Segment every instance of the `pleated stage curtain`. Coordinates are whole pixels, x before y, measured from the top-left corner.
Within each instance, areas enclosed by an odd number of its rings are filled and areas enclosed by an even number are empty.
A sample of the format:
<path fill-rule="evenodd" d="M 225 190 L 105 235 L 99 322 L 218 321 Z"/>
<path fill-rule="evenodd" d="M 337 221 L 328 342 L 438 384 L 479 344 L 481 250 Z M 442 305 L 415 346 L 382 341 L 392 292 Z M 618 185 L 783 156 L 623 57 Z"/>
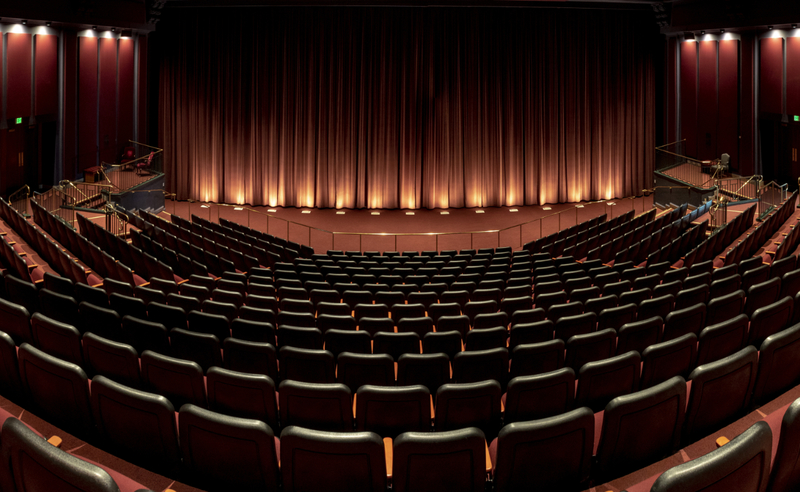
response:
<path fill-rule="evenodd" d="M 622 11 L 508 8 L 276 7 L 272 8 L 181 10 L 181 19 L 167 19 L 158 25 L 162 42 L 159 105 L 160 144 L 165 148 L 167 187 L 182 199 L 258 205 L 336 208 L 434 208 L 523 205 L 621 197 L 638 194 L 652 183 L 655 127 L 654 35 L 653 15 Z"/>

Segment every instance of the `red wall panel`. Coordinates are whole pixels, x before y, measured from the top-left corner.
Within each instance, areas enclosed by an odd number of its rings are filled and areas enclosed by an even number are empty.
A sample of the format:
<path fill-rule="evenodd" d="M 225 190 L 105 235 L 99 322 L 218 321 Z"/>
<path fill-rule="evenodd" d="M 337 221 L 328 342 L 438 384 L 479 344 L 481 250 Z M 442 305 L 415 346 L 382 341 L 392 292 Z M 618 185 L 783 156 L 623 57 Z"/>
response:
<path fill-rule="evenodd" d="M 697 42 L 681 42 L 680 64 L 681 128 L 681 138 L 686 139 L 684 151 L 688 156 L 697 156 Z"/>
<path fill-rule="evenodd" d="M 4 110 L 3 103 L 2 90 L 0 87 L 0 115 L 4 114 L 3 113 L 3 108 Z M 4 38 L 1 33 L 0 36 L 0 53 L 4 52 L 3 51 L 3 46 Z M 3 79 L 3 65 L 4 64 L 0 63 L 0 81 L 4 80 Z M 2 159 L 1 155 L 0 159 Z"/>
<path fill-rule="evenodd" d="M 731 157 L 731 165 L 737 169 L 739 165 L 738 153 L 739 129 L 739 107 L 738 103 L 739 91 L 739 40 L 725 40 L 719 42 L 719 81 L 718 104 L 718 127 L 717 156 L 727 152 Z"/>
<path fill-rule="evenodd" d="M 741 41 L 741 71 L 740 78 L 741 82 L 740 119 L 740 130 L 741 139 L 739 147 L 739 160 L 738 169 L 740 175 L 752 175 L 755 171 L 754 157 L 755 139 L 754 131 L 755 71 L 754 63 L 755 39 L 754 34 L 743 34 Z"/>
<path fill-rule="evenodd" d="M 26 117 L 31 115 L 31 95 L 32 61 L 31 57 L 32 43 L 32 38 L 30 34 L 18 33 L 8 33 L 7 38 L 7 118 Z"/>
<path fill-rule="evenodd" d="M 140 142 L 152 144 L 149 140 L 147 132 L 147 52 L 148 40 L 146 36 L 138 36 L 139 47 L 138 58 L 139 67 L 138 94 L 138 137 Z"/>
<path fill-rule="evenodd" d="M 101 38 L 99 49 L 99 126 L 100 160 L 106 162 L 116 162 L 117 147 L 116 142 L 117 104 L 117 40 L 112 38 Z"/>
<path fill-rule="evenodd" d="M 117 142 L 119 147 L 124 147 L 127 141 L 133 139 L 134 110 L 133 106 L 134 98 L 134 63 L 133 40 L 130 38 L 123 38 L 119 40 L 118 70 L 119 92 L 119 116 L 117 128 Z"/>
<path fill-rule="evenodd" d="M 79 37 L 78 81 L 78 163 L 79 169 L 93 166 L 98 164 L 97 157 L 97 144 L 98 128 L 97 124 L 98 84 L 97 80 L 98 74 L 98 47 L 97 38 L 91 37 Z"/>
<path fill-rule="evenodd" d="M 77 36 L 72 32 L 65 32 L 63 36 L 64 48 L 64 76 L 63 80 L 64 86 L 64 153 L 63 178 L 68 179 L 76 178 L 77 168 L 77 66 Z"/>
<path fill-rule="evenodd" d="M 58 68 L 57 52 L 58 38 L 53 35 L 46 35 L 36 34 L 35 39 L 35 115 L 54 114 L 58 112 L 58 76 L 57 72 Z"/>
<path fill-rule="evenodd" d="M 677 126 L 676 122 L 677 108 L 677 47 L 678 39 L 673 37 L 668 39 L 667 47 L 668 52 L 667 54 L 668 66 L 667 75 L 668 77 L 666 102 L 667 106 L 665 130 L 666 128 L 666 139 L 664 143 L 669 143 L 677 140 Z"/>
<path fill-rule="evenodd" d="M 782 103 L 783 61 L 783 54 L 784 38 L 768 38 L 760 40 L 761 51 L 760 54 L 760 84 L 759 99 L 760 103 L 759 108 L 761 113 L 783 113 Z"/>
<path fill-rule="evenodd" d="M 698 126 L 697 133 L 698 145 L 696 157 L 702 159 L 712 159 L 717 157 L 716 143 L 718 130 L 717 125 L 718 110 L 717 95 L 717 41 L 703 41 L 699 43 L 698 110 Z"/>
<path fill-rule="evenodd" d="M 786 80 L 787 113 L 791 115 L 800 115 L 800 38 L 796 37 L 787 38 L 786 69 L 787 71 Z"/>

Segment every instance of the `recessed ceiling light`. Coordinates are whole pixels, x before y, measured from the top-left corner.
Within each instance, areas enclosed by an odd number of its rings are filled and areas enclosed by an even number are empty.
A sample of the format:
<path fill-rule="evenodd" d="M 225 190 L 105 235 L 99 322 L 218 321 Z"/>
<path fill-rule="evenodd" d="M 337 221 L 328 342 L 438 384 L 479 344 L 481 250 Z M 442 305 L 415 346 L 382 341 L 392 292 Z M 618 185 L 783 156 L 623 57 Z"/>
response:
<path fill-rule="evenodd" d="M 97 31 L 97 26 L 92 26 L 92 30 L 95 31 Z"/>
<path fill-rule="evenodd" d="M 769 31 L 770 30 L 773 30 L 773 26 L 768 26 Z"/>
<path fill-rule="evenodd" d="M 701 31 L 701 35 L 705 35 L 705 31 Z"/>

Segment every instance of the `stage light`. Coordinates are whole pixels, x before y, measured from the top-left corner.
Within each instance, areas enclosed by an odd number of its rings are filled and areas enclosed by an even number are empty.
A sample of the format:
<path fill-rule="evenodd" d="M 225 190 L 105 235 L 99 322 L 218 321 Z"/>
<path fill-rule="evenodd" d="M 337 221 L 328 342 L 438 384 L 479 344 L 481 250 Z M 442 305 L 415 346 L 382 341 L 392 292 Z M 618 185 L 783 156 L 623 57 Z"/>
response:
<path fill-rule="evenodd" d="M 519 210 L 515 208 L 511 209 L 509 209 L 509 212 L 518 212 Z"/>
<path fill-rule="evenodd" d="M 705 35 L 705 31 L 701 31 L 701 35 Z"/>
<path fill-rule="evenodd" d="M 721 29 L 720 32 L 720 33 L 724 34 L 725 33 L 725 29 Z"/>
<path fill-rule="evenodd" d="M 210 208 L 209 205 L 204 204 L 200 206 L 202 207 L 200 208 Z"/>
<path fill-rule="evenodd" d="M 112 33 L 116 32 L 116 28 L 112 27 L 111 30 Z"/>
<path fill-rule="evenodd" d="M 575 208 L 584 208 L 584 205 L 580 204 L 575 206 L 577 207 Z"/>
<path fill-rule="evenodd" d="M 92 26 L 92 30 L 95 31 L 97 31 L 97 26 Z"/>
<path fill-rule="evenodd" d="M 304 214 L 309 214 L 312 212 L 309 210 L 302 210 L 301 213 Z"/>
<path fill-rule="evenodd" d="M 278 211 L 275 209 L 268 209 L 267 211 L 270 213 L 275 213 Z"/>
<path fill-rule="evenodd" d="M 28 21 L 26 20 L 21 20 L 21 24 L 23 25 L 27 25 Z"/>
<path fill-rule="evenodd" d="M 441 211 L 440 214 L 443 215 L 449 215 L 449 211 Z"/>
<path fill-rule="evenodd" d="M 240 211 L 244 210 L 243 207 L 235 207 L 234 210 L 236 211 Z"/>
<path fill-rule="evenodd" d="M 612 206 L 616 205 L 616 203 L 614 202 L 607 202 L 607 205 Z"/>
<path fill-rule="evenodd" d="M 553 209 L 550 207 L 543 207 L 544 212 L 545 211 L 549 211 Z"/>
<path fill-rule="evenodd" d="M 483 210 L 476 210 L 475 213 L 478 214 L 482 214 L 486 212 Z"/>
<path fill-rule="evenodd" d="M 343 211 L 337 211 L 336 214 L 339 215 L 345 215 L 345 212 Z"/>
<path fill-rule="evenodd" d="M 768 30 L 773 30 L 773 26 L 768 26 Z"/>
<path fill-rule="evenodd" d="M 52 23 L 49 21 L 47 22 L 46 23 L 46 27 L 51 27 Z"/>
<path fill-rule="evenodd" d="M 378 216 L 380 215 L 380 212 L 371 212 L 371 215 Z"/>
<path fill-rule="evenodd" d="M 415 212 L 406 212 L 405 215 L 411 215 L 411 216 L 415 215 Z"/>

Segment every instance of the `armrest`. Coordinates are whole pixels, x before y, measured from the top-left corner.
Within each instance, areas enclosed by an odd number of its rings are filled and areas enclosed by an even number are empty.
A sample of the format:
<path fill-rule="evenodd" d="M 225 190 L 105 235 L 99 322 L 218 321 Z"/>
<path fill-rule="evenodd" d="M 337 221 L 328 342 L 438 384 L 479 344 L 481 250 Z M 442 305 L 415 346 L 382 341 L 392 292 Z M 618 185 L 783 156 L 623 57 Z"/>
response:
<path fill-rule="evenodd" d="M 431 421 L 433 422 L 435 418 L 435 410 L 433 398 L 433 395 L 430 395 L 430 411 Z"/>
<path fill-rule="evenodd" d="M 357 395 L 358 394 L 353 394 L 352 405 L 352 410 L 353 416 L 355 419 L 356 415 Z"/>
<path fill-rule="evenodd" d="M 393 451 L 393 442 L 392 438 L 387 437 L 383 439 L 385 455 L 386 469 L 387 478 L 390 479 L 392 478 Z"/>
<path fill-rule="evenodd" d="M 489 450 L 488 443 L 487 444 L 485 440 L 485 467 L 486 473 L 490 474 L 493 468 L 493 467 Z"/>

